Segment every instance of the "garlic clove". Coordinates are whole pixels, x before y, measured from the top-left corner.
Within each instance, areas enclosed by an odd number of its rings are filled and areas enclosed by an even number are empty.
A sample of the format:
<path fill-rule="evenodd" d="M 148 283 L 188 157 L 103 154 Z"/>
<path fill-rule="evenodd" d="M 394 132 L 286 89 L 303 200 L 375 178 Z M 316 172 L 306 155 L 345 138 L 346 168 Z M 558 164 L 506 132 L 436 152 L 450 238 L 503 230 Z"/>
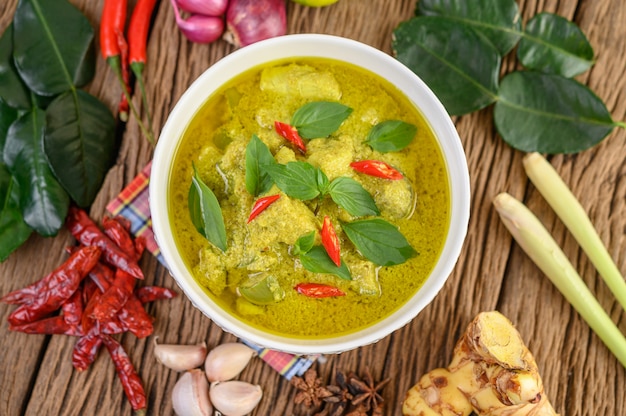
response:
<path fill-rule="evenodd" d="M 193 345 L 158 344 L 155 337 L 154 344 L 154 354 L 158 362 L 175 371 L 181 371 L 190 370 L 201 366 L 205 360 L 207 355 L 207 347 L 205 343 Z"/>
<path fill-rule="evenodd" d="M 213 407 L 209 399 L 209 384 L 201 369 L 194 369 L 184 373 L 176 383 L 172 391 L 172 400 L 174 412 L 179 416 L 212 416 Z"/>
<path fill-rule="evenodd" d="M 229 381 L 212 383 L 209 391 L 210 399 L 214 407 L 225 416 L 243 416 L 248 414 L 257 406 L 261 399 L 263 394 L 260 386 L 245 382 L 236 380 L 234 381 Z"/>
<path fill-rule="evenodd" d="M 210 382 L 231 380 L 241 373 L 248 364 L 251 358 L 257 354 L 253 349 L 241 343 L 232 342 L 218 345 L 207 354 L 205 362 L 205 370 L 206 376 Z"/>

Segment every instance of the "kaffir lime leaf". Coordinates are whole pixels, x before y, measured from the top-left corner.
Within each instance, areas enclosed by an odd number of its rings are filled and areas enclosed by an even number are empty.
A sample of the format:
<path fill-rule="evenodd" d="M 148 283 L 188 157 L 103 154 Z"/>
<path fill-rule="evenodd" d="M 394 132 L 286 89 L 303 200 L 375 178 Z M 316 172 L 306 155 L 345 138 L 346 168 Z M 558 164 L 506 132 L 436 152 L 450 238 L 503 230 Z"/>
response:
<path fill-rule="evenodd" d="M 267 276 L 247 284 L 243 285 L 238 288 L 239 292 L 245 299 L 254 304 L 259 305 L 265 305 L 275 303 L 283 299 L 285 295 L 284 291 L 280 286 L 275 276 L 267 275 Z"/>

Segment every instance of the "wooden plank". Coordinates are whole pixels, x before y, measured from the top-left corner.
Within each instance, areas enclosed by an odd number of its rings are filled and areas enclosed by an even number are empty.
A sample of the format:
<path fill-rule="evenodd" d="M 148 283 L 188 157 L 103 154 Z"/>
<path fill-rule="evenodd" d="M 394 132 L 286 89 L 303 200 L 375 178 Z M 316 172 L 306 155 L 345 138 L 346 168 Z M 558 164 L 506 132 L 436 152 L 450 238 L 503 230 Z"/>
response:
<path fill-rule="evenodd" d="M 384 392 L 388 414 L 398 414 L 404 394 L 426 371 L 449 362 L 454 344 L 473 316 L 481 311 L 499 309 L 515 323 L 537 359 L 549 397 L 562 415 L 626 414 L 626 372 L 559 293 L 517 247 L 491 207 L 494 195 L 504 190 L 525 201 L 550 230 L 621 330 L 626 332 L 626 316 L 579 247 L 525 177 L 522 166 L 523 154 L 508 147 L 495 132 L 490 108 L 455 120 L 469 163 L 472 192 L 472 211 L 466 244 L 453 274 L 435 300 L 411 323 L 375 344 L 327 358 L 325 363 L 315 365 L 324 381 L 329 382 L 337 370 L 362 372 L 367 365 L 377 378 L 392 377 Z M 72 369 L 71 356 L 74 338 L 35 336 L 9 332 L 6 319 L 13 307 L 0 303 L 0 347 L 4 353 L 0 365 L 0 414 L 75 415 L 129 414 L 130 408 L 106 351 L 102 351 L 93 366 L 82 374 Z M 551 161 L 583 203 L 622 272 L 626 272 L 626 165 L 626 131 L 617 128 L 597 147 L 577 155 L 550 157 Z M 519 0 L 524 22 L 540 11 L 555 12 L 579 24 L 596 50 L 595 68 L 576 79 L 588 85 L 604 100 L 615 120 L 626 120 L 626 7 L 621 0 Z M 222 41 L 209 45 L 190 44 L 177 30 L 169 1 L 160 1 L 148 46 L 147 85 L 155 135 L 186 88 L 209 66 L 235 49 Z M 391 31 L 400 22 L 413 15 L 415 0 L 341 1 L 332 7 L 315 9 L 288 3 L 289 33 L 326 33 L 349 37 L 391 53 Z M 234 339 L 201 314 L 183 295 L 176 299 L 149 305 L 159 342 L 191 344 L 205 340 L 210 347 Z M 54 240 L 34 236 L 0 267 L 0 294 L 17 289 L 49 272 L 64 260 L 63 248 L 73 240 L 64 232 Z M 102 218 L 107 203 L 151 160 L 152 148 L 142 136 L 133 116 L 121 131 L 120 154 L 90 212 L 94 218 Z M 141 340 L 127 334 L 121 338 L 146 387 L 151 414 L 172 414 L 170 393 L 179 375 L 154 362 L 153 337 Z M 263 386 L 265 397 L 253 415 L 314 414 L 293 403 L 295 389 L 268 366 L 256 358 L 240 377 Z M 87 89 L 115 111 L 121 91 L 114 76 L 102 58 L 98 56 L 96 77 Z M 166 271 L 153 259 L 145 255 L 141 264 L 149 283 L 178 289 Z M 97 29 L 103 2 L 74 0 Z M 18 0 L 10 0 L 0 3 L 0 32 L 7 27 Z M 513 56 L 506 61 L 507 68 L 514 68 L 517 64 Z M 139 98 L 133 99 L 145 119 Z"/>

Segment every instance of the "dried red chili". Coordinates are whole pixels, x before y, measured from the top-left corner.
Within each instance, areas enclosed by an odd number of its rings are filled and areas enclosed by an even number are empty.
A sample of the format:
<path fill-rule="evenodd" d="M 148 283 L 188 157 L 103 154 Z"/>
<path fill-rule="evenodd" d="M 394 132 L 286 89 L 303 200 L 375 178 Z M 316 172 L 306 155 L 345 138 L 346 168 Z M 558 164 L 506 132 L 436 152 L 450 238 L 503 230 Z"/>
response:
<path fill-rule="evenodd" d="M 102 251 L 102 255 L 105 261 L 114 266 L 122 269 L 139 279 L 143 279 L 143 272 L 136 262 L 129 255 L 125 253 L 107 236 L 102 231 L 98 226 L 88 215 L 85 211 L 76 207 L 70 207 L 66 221 L 66 226 L 69 230 L 79 242 L 86 246 L 98 246 Z"/>
<path fill-rule="evenodd" d="M 132 296 L 136 280 L 133 276 L 121 269 L 117 269 L 115 272 L 115 277 L 111 285 L 104 292 L 97 303 L 90 312 L 89 316 L 99 321 L 103 321 L 109 318 L 115 314 L 125 305 L 130 296 Z"/>
<path fill-rule="evenodd" d="M 154 301 L 159 300 L 171 299 L 177 296 L 176 292 L 168 288 L 156 286 L 143 286 L 135 289 L 135 295 L 139 300 L 143 304 Z"/>
<path fill-rule="evenodd" d="M 337 267 L 341 267 L 340 248 L 340 244 L 334 228 L 329 217 L 325 215 L 321 232 L 321 236 L 322 244 L 330 258 L 334 262 Z"/>
<path fill-rule="evenodd" d="M 248 218 L 247 223 L 249 223 L 255 218 L 263 211 L 266 209 L 280 197 L 280 193 L 275 195 L 273 195 L 259 198 L 255 203 Z"/>
<path fill-rule="evenodd" d="M 330 285 L 315 283 L 300 283 L 295 286 L 297 292 L 308 297 L 315 298 L 335 297 L 340 296 L 345 296 L 345 293 L 340 289 L 336 287 Z"/>
<path fill-rule="evenodd" d="M 104 232 L 122 251 L 135 260 L 139 258 L 137 255 L 135 244 L 130 233 L 120 221 L 116 218 L 110 218 L 105 216 L 102 221 L 102 227 Z"/>
<path fill-rule="evenodd" d="M 115 365 L 118 376 L 120 379 L 126 395 L 130 402 L 133 410 L 143 412 L 146 408 L 146 395 L 141 380 L 128 356 L 120 343 L 113 338 L 107 335 L 101 335 L 101 338 L 107 349 Z"/>
<path fill-rule="evenodd" d="M 80 337 L 74 346 L 72 356 L 72 365 L 79 371 L 84 371 L 94 362 L 99 349 L 102 344 L 102 339 L 99 333 L 93 333 Z"/>
<path fill-rule="evenodd" d="M 299 134 L 296 128 L 286 123 L 275 121 L 274 126 L 277 133 L 288 141 L 295 145 L 298 150 L 302 153 L 306 153 L 306 146 L 303 139 Z"/>
<path fill-rule="evenodd" d="M 56 334 L 60 335 L 81 336 L 83 335 L 80 325 L 72 325 L 65 321 L 63 316 L 60 315 L 47 318 L 21 325 L 16 326 L 10 325 L 9 330 L 31 334 L 45 334 L 49 335 Z"/>
<path fill-rule="evenodd" d="M 361 161 L 352 162 L 350 165 L 353 169 L 361 173 L 385 179 L 396 180 L 404 179 L 402 173 L 397 170 L 390 165 L 385 162 L 377 160 L 363 160 Z"/>
<path fill-rule="evenodd" d="M 72 261 L 65 262 L 45 278 L 46 283 L 31 300 L 27 303 L 22 304 L 9 315 L 8 322 L 14 326 L 22 325 L 42 318 L 54 311 L 60 308 L 63 303 L 69 299 L 78 288 L 82 280 L 98 261 L 101 252 L 99 248 L 91 246 L 87 246 L 79 249 L 71 255 Z M 75 269 L 69 269 L 67 264 L 75 264 Z"/>

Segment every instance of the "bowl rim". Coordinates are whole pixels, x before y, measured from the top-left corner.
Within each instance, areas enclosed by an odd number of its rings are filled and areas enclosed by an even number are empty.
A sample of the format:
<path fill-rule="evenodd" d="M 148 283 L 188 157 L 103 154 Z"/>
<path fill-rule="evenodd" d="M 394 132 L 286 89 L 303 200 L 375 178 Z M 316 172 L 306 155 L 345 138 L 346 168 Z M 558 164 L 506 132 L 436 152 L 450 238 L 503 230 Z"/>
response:
<path fill-rule="evenodd" d="M 151 219 L 154 235 L 170 274 L 195 307 L 225 331 L 261 347 L 297 354 L 321 354 L 338 353 L 374 343 L 408 324 L 431 302 L 446 282 L 458 260 L 467 234 L 470 212 L 470 184 L 466 157 L 457 131 L 444 107 L 432 91 L 416 74 L 390 55 L 369 45 L 348 38 L 323 34 L 290 34 L 264 40 L 239 49 L 222 58 L 203 72 L 182 95 L 170 113 L 162 129 L 154 151 L 149 187 Z M 428 278 L 413 298 L 385 318 L 364 329 L 349 334 L 317 339 L 288 337 L 265 332 L 237 319 L 220 308 L 198 285 L 176 251 L 173 234 L 169 228 L 167 189 L 173 155 L 177 149 L 179 138 L 195 114 L 195 110 L 220 86 L 241 72 L 232 69 L 242 67 L 246 70 L 262 64 L 287 58 L 302 58 L 307 57 L 328 58 L 347 62 L 378 74 L 402 91 L 426 118 L 434 132 L 446 162 L 451 196 L 449 229 L 440 257 Z"/>

